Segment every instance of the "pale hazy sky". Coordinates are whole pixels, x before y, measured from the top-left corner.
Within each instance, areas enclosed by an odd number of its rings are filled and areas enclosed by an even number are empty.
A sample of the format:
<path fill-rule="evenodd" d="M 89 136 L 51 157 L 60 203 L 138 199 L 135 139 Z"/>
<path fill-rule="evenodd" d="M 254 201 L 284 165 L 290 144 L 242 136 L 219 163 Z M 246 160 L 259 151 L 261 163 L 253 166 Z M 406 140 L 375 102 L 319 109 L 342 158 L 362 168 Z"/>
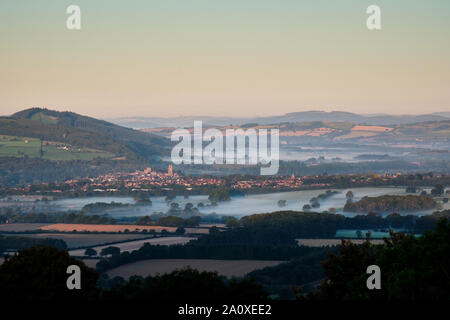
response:
<path fill-rule="evenodd" d="M 0 0 L 0 115 L 6 115 L 28 107 L 46 107 L 59 110 L 68 110 L 97 117 L 205 115 L 249 116 L 272 115 L 305 110 L 338 110 L 362 113 L 386 113 L 405 114 L 450 111 L 450 0 L 421 1 L 409 0 L 289 0 L 126 0 L 69 0 Z M 66 7 L 71 4 L 80 5 L 82 14 L 82 31 L 69 31 L 66 27 Z M 369 31 L 366 27 L 366 8 L 372 4 L 380 5 L 382 12 L 382 31 Z"/>

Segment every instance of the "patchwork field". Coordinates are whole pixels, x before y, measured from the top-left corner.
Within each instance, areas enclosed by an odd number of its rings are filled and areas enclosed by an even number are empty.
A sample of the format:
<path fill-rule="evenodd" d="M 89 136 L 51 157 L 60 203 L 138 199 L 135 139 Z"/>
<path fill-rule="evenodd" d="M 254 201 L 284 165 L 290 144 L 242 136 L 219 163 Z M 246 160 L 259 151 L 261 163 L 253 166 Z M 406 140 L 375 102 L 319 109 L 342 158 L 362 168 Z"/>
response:
<path fill-rule="evenodd" d="M 95 269 L 96 265 L 100 260 L 101 259 L 85 259 L 82 261 L 86 264 L 85 265 L 93 269 Z"/>
<path fill-rule="evenodd" d="M 0 234 L 3 230 L 3 232 L 18 232 L 35 231 L 40 229 L 41 228 L 49 225 L 47 222 L 46 224 L 40 223 L 15 223 L 13 224 L 0 224 Z"/>
<path fill-rule="evenodd" d="M 185 228 L 186 234 L 209 234 L 209 228 Z"/>
<path fill-rule="evenodd" d="M 44 141 L 42 148 L 42 158 L 50 160 L 90 160 L 96 158 L 109 158 L 115 156 L 108 152 L 86 148 L 80 148 L 74 147 L 60 143 L 47 141 Z M 34 157 L 41 157 L 41 140 L 36 138 L 23 137 L 4 135 L 0 135 L 0 156 L 10 156 L 21 157 L 25 156 Z"/>
<path fill-rule="evenodd" d="M 53 233 L 36 233 L 32 234 L 14 234 L 14 235 L 27 237 L 40 238 L 45 238 L 60 239 L 64 240 L 69 248 L 74 248 L 107 244 L 114 242 L 118 242 L 132 240 L 141 240 L 149 237 L 149 235 L 129 234 L 89 234 Z"/>
<path fill-rule="evenodd" d="M 226 228 L 226 225 L 222 223 L 217 223 L 215 224 L 200 224 L 200 227 L 207 228 L 215 227 L 220 228 Z"/>
<path fill-rule="evenodd" d="M 229 277 L 240 277 L 254 270 L 277 265 L 284 261 L 271 261 L 249 260 L 227 260 L 193 259 L 155 259 L 153 260 L 148 260 L 127 264 L 111 270 L 106 273 L 111 277 L 120 276 L 126 278 L 135 275 L 146 276 L 160 274 L 169 273 L 175 270 L 185 268 L 189 266 L 200 271 L 216 271 L 220 274 Z"/>
<path fill-rule="evenodd" d="M 395 129 L 391 127 L 375 126 L 370 126 L 356 125 L 350 130 L 353 131 L 360 131 L 379 132 L 389 132 Z"/>
<path fill-rule="evenodd" d="M 152 245 L 170 245 L 181 244 L 183 245 L 197 238 L 191 237 L 160 237 L 162 238 L 148 239 L 138 240 L 115 244 L 113 246 L 120 248 L 121 252 L 129 252 L 140 249 L 144 244 L 144 243 L 148 243 Z M 85 249 L 79 249 L 75 250 L 69 250 L 70 255 L 75 256 L 84 256 Z M 110 245 L 103 246 L 93 247 L 93 248 L 99 254 L 102 249 L 111 246 Z"/>
<path fill-rule="evenodd" d="M 329 246 L 333 246 L 338 245 L 341 243 L 341 239 L 296 239 L 299 246 L 316 247 Z M 373 239 L 372 238 L 371 243 L 376 244 L 383 244 L 384 242 L 383 240 L 379 239 Z M 362 244 L 364 240 L 360 239 L 351 239 L 352 243 L 358 244 Z"/>
<path fill-rule="evenodd" d="M 81 232 L 113 232 L 140 231 L 145 230 L 149 231 L 153 230 L 160 233 L 163 229 L 169 232 L 175 232 L 177 228 L 173 227 L 150 226 L 130 225 L 105 225 L 83 224 L 68 224 L 61 223 L 57 224 L 46 225 L 40 229 L 50 231 L 70 232 L 74 231 Z"/>
<path fill-rule="evenodd" d="M 96 264 L 97 264 L 100 259 L 84 259 L 83 262 L 89 267 L 95 269 Z M 0 257 L 0 266 L 3 263 L 4 259 L 5 258 Z"/>
<path fill-rule="evenodd" d="M 351 139 L 360 138 L 371 137 L 375 136 L 379 134 L 378 132 L 368 131 L 351 131 L 351 132 L 346 134 L 335 137 L 334 140 L 338 141 L 339 140 Z"/>

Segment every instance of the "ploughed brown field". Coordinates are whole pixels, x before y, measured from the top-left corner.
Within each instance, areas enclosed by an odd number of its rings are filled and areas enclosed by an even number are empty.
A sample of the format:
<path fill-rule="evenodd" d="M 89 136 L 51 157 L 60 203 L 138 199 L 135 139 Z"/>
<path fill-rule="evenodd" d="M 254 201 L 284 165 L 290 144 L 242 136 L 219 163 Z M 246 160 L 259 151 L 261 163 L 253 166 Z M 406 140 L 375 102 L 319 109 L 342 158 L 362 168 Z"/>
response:
<path fill-rule="evenodd" d="M 395 129 L 391 127 L 377 126 L 370 126 L 356 125 L 350 130 L 353 131 L 364 131 L 383 132 L 389 132 L 394 130 Z"/>
<path fill-rule="evenodd" d="M 149 231 L 153 230 L 158 233 L 162 232 L 162 230 L 172 233 L 176 231 L 176 227 L 153 226 L 131 225 L 105 225 L 83 224 L 69 224 L 59 223 L 57 224 L 45 225 L 39 229 L 46 231 L 69 232 L 75 231 L 80 232 L 124 232 L 127 230 L 131 232 L 138 230 L 139 232 L 145 230 Z M 209 233 L 209 228 L 185 228 L 186 233 L 189 234 L 196 233 L 205 234 Z"/>
<path fill-rule="evenodd" d="M 119 276 L 125 278 L 135 275 L 139 275 L 144 277 L 152 275 L 169 273 L 173 271 L 185 268 L 189 266 L 200 271 L 215 271 L 222 275 L 229 277 L 240 277 L 254 270 L 277 265 L 284 261 L 245 260 L 224 260 L 202 259 L 153 259 L 149 260 L 139 261 L 121 266 L 108 271 L 107 274 L 111 277 Z"/>

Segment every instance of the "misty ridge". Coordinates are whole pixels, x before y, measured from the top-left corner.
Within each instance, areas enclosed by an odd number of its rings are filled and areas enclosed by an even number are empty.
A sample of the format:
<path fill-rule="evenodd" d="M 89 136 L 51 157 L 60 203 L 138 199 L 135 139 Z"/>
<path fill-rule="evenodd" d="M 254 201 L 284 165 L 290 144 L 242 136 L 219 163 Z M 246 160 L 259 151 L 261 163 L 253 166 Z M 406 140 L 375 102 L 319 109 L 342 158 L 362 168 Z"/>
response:
<path fill-rule="evenodd" d="M 136 129 L 167 127 L 192 127 L 194 120 L 201 120 L 206 124 L 212 126 L 241 125 L 253 123 L 260 124 L 273 124 L 291 122 L 325 121 L 344 122 L 350 122 L 371 125 L 395 125 L 434 121 L 445 121 L 450 119 L 450 112 L 437 112 L 428 114 L 414 115 L 367 114 L 358 114 L 349 112 L 337 111 L 325 112 L 327 111 L 306 111 L 302 112 L 293 112 L 278 116 L 256 117 L 229 117 L 207 116 L 190 116 L 168 117 L 124 117 L 106 118 L 106 120 L 119 125 Z"/>

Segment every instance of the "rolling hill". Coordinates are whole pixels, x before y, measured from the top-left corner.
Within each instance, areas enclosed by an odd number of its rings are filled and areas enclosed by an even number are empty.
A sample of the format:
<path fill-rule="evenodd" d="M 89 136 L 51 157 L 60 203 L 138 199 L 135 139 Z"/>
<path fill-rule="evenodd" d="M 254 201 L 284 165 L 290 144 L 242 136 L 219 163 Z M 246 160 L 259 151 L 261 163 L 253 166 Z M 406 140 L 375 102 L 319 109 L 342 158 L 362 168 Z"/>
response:
<path fill-rule="evenodd" d="M 450 141 L 450 120 L 438 121 L 422 122 L 410 124 L 394 125 L 367 125 L 349 122 L 331 121 L 286 122 L 263 125 L 255 123 L 250 123 L 242 125 L 218 127 L 225 133 L 226 129 L 230 128 L 235 129 L 240 128 L 247 129 L 251 128 L 256 129 L 267 128 L 265 129 L 278 128 L 280 131 L 280 137 L 281 141 L 290 141 L 291 143 L 312 142 L 316 143 L 321 142 L 335 143 L 340 142 L 345 142 L 367 144 L 377 144 L 381 142 L 388 144 L 397 143 L 408 143 L 412 142 L 418 144 L 432 142 L 448 144 Z M 175 127 L 168 127 L 166 128 L 151 128 L 143 129 L 140 131 L 157 134 L 164 137 L 169 138 Z"/>
<path fill-rule="evenodd" d="M 418 115 L 397 115 L 381 114 L 363 115 L 349 112 L 333 111 L 329 112 L 319 111 L 306 111 L 304 112 L 295 112 L 277 116 L 257 117 L 228 117 L 192 116 L 167 118 L 155 117 L 126 117 L 109 119 L 111 122 L 128 127 L 139 129 L 163 127 L 189 127 L 193 125 L 194 120 L 202 120 L 205 125 L 215 126 L 234 125 L 242 125 L 247 123 L 270 124 L 309 122 L 325 121 L 330 122 L 348 122 L 367 125 L 397 125 L 431 121 L 445 121 L 450 119 L 450 113 L 446 112 Z"/>
<path fill-rule="evenodd" d="M 55 146 L 59 147 L 60 153 L 67 151 L 67 160 L 78 159 L 77 154 L 81 152 L 97 154 L 102 158 L 119 158 L 130 161 L 141 162 L 159 158 L 168 153 L 169 141 L 162 137 L 119 126 L 108 122 L 70 112 L 61 112 L 38 108 L 31 108 L 14 114 L 9 117 L 0 117 L 0 135 L 22 139 L 30 146 L 38 140 L 43 142 L 43 150 L 42 154 L 29 153 L 28 156 L 35 157 L 44 157 L 47 151 L 53 150 Z M 19 156 L 27 152 L 21 152 L 19 147 L 15 154 L 0 154 L 0 155 Z"/>

